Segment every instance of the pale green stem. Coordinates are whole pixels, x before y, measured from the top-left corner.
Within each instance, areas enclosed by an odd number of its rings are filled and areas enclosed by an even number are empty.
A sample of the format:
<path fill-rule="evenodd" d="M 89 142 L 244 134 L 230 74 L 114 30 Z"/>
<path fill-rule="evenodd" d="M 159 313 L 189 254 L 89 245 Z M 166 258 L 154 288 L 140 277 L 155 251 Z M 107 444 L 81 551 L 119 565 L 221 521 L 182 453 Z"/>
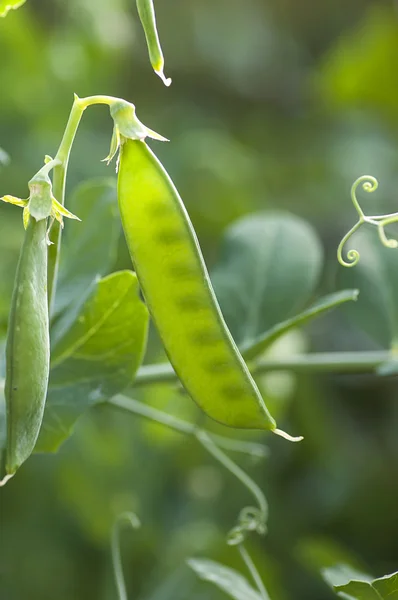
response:
<path fill-rule="evenodd" d="M 206 432 L 202 430 L 197 430 L 195 435 L 198 440 L 209 453 L 232 474 L 251 492 L 258 504 L 262 518 L 265 522 L 268 514 L 268 505 L 263 493 L 257 484 L 235 463 L 218 447 Z"/>
<path fill-rule="evenodd" d="M 269 600 L 269 597 L 265 587 L 255 565 L 247 551 L 242 543 L 238 545 L 238 549 L 242 558 L 252 577 L 252 578 L 256 585 L 261 596 L 262 600 Z"/>
<path fill-rule="evenodd" d="M 131 412 L 137 415 L 171 428 L 183 434 L 195 436 L 198 431 L 208 434 L 217 445 L 227 450 L 248 454 L 252 456 L 263 457 L 267 456 L 267 448 L 263 445 L 252 442 L 248 442 L 241 440 L 237 440 L 200 430 L 193 424 L 173 416 L 148 405 L 126 396 L 122 395 L 118 395 L 109 399 L 106 403 L 118 408 Z"/>
<path fill-rule="evenodd" d="M 65 192 L 66 176 L 71 149 L 75 138 L 78 127 L 85 109 L 91 105 L 100 104 L 110 105 L 119 99 L 108 96 L 98 95 L 80 99 L 75 94 L 75 98 L 64 134 L 54 161 L 58 161 L 53 172 L 53 194 L 57 201 L 64 205 L 65 201 Z M 48 294 L 50 314 L 53 308 L 56 290 L 59 262 L 62 229 L 57 221 L 51 229 L 50 241 L 52 242 L 48 250 Z"/>
<path fill-rule="evenodd" d="M 258 375 L 272 371 L 314 372 L 333 373 L 374 373 L 379 366 L 392 358 L 391 352 L 386 350 L 380 351 L 356 352 L 316 353 L 304 354 L 282 359 L 264 359 L 249 365 L 252 373 Z M 170 383 L 175 383 L 179 381 L 171 365 L 167 363 L 143 365 L 138 371 L 134 384 L 135 387 L 157 384 Z"/>
<path fill-rule="evenodd" d="M 113 528 L 111 539 L 111 547 L 112 559 L 115 582 L 118 594 L 118 600 L 128 600 L 123 570 L 120 546 L 120 532 L 122 524 L 130 524 L 135 529 L 140 528 L 140 523 L 135 514 L 126 512 L 121 514 L 116 521 Z"/>

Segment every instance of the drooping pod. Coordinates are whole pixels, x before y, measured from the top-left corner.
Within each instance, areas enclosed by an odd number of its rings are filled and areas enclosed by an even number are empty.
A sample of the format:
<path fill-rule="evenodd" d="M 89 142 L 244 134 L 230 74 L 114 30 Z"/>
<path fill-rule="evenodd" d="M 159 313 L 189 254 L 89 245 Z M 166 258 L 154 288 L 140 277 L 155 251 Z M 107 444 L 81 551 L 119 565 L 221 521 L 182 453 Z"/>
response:
<path fill-rule="evenodd" d="M 30 196 L 27 200 L 5 195 L 1 200 L 24 208 L 23 219 L 26 231 L 16 272 L 7 334 L 6 351 L 6 373 L 4 394 L 6 403 L 6 425 L 7 433 L 5 465 L 6 474 L 0 485 L 5 483 L 31 454 L 37 441 L 43 417 L 47 393 L 50 365 L 50 348 L 47 288 L 47 256 L 48 240 L 47 225 L 49 218 L 56 219 L 62 223 L 64 216 L 76 219 L 78 218 L 58 203 L 52 194 L 52 186 L 47 171 L 52 165 L 47 165 L 41 169 L 29 183 Z"/>
<path fill-rule="evenodd" d="M 266 429 L 285 435 L 276 428 L 276 423 L 268 411 L 257 387 L 225 323 L 215 296 L 193 227 L 183 203 L 172 181 L 157 158 L 143 141 L 126 139 L 121 147 L 118 183 L 118 199 L 123 227 L 128 246 L 144 296 L 171 363 L 189 395 L 211 417 L 219 422 L 232 427 Z"/>
<path fill-rule="evenodd" d="M 137 0 L 137 9 L 144 31 L 147 43 L 148 51 L 151 64 L 155 72 L 162 80 L 166 86 L 170 86 L 172 80 L 164 76 L 164 58 L 160 43 L 159 36 L 157 30 L 156 19 L 153 0 Z"/>
<path fill-rule="evenodd" d="M 36 220 L 31 216 L 26 230 L 16 274 L 9 321 L 6 349 L 6 373 L 5 390 L 7 425 L 6 470 L 8 475 L 12 475 L 33 451 L 39 432 L 43 416 L 46 398 L 49 372 L 50 350 L 47 293 L 47 220 Z"/>

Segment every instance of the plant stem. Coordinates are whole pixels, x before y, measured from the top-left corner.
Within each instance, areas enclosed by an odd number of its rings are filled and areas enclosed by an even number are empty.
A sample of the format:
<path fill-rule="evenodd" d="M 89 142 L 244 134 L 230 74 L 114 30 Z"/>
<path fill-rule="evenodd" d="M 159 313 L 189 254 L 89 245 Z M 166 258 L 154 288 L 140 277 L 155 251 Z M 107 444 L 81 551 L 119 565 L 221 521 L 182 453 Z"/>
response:
<path fill-rule="evenodd" d="M 239 544 L 238 549 L 242 558 L 252 577 L 252 578 L 256 585 L 261 596 L 262 600 L 269 600 L 269 597 L 264 585 L 255 565 L 243 544 Z"/>
<path fill-rule="evenodd" d="M 65 201 L 65 189 L 66 175 L 71 148 L 81 119 L 84 111 L 75 98 L 67 125 L 59 148 L 55 159 L 61 161 L 54 167 L 53 174 L 53 190 L 54 196 L 63 206 Z M 61 243 L 61 228 L 59 223 L 55 222 L 51 230 L 50 239 L 52 243 L 48 249 L 48 295 L 50 315 L 53 309 L 56 287 L 56 282 L 58 274 L 60 247 Z"/>
<path fill-rule="evenodd" d="M 66 176 L 71 149 L 83 114 L 86 108 L 95 104 L 103 104 L 110 105 L 119 99 L 108 96 L 97 95 L 81 99 L 76 96 L 72 107 L 67 125 L 60 145 L 54 161 L 58 161 L 53 170 L 53 195 L 63 206 L 65 202 L 65 192 Z M 58 272 L 62 230 L 59 223 L 55 222 L 52 227 L 51 231 L 50 240 L 53 244 L 49 246 L 48 253 L 48 294 L 50 315 L 53 309 Z"/>
<path fill-rule="evenodd" d="M 121 514 L 117 519 L 112 530 L 111 543 L 111 548 L 114 576 L 119 600 L 128 600 L 123 570 L 120 546 L 120 532 L 122 524 L 130 524 L 135 529 L 140 528 L 140 523 L 135 514 L 126 512 Z"/>
<path fill-rule="evenodd" d="M 207 432 L 199 429 L 193 424 L 173 416 L 129 397 L 122 395 L 118 395 L 109 399 L 106 403 L 119 408 L 131 412 L 137 415 L 169 427 L 181 433 L 188 435 L 196 436 L 198 431 L 201 431 L 210 437 L 219 446 L 227 450 L 239 452 L 259 457 L 265 457 L 267 454 L 267 448 L 260 444 L 233 439 Z"/>
<path fill-rule="evenodd" d="M 313 353 L 294 356 L 284 359 L 265 359 L 249 364 L 252 373 L 256 375 L 273 371 L 290 371 L 298 373 L 314 372 L 325 373 L 374 373 L 378 367 L 392 359 L 391 351 L 384 350 L 382 351 L 348 352 L 324 353 Z M 167 363 L 143 365 L 138 371 L 134 384 L 135 387 L 164 383 L 177 383 L 178 379 L 171 365 Z"/>
<path fill-rule="evenodd" d="M 210 454 L 242 483 L 251 493 L 257 501 L 263 521 L 264 519 L 265 522 L 268 514 L 268 505 L 263 493 L 257 484 L 235 463 L 217 446 L 207 433 L 208 432 L 197 430 L 195 436 L 202 445 Z"/>

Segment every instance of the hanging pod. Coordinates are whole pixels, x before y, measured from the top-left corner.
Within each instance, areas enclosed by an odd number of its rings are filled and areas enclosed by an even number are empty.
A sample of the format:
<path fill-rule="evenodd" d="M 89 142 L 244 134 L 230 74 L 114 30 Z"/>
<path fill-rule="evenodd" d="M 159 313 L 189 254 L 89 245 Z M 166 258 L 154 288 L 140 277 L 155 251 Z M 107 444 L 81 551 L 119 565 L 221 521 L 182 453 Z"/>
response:
<path fill-rule="evenodd" d="M 162 80 L 167 87 L 171 85 L 172 81 L 170 78 L 166 78 L 164 74 L 164 58 L 157 30 L 155 11 L 154 7 L 153 0 L 137 0 L 137 9 L 144 31 L 147 43 L 148 51 L 151 64 L 155 72 Z"/>
<path fill-rule="evenodd" d="M 63 217 L 79 219 L 57 202 L 53 195 L 51 182 L 48 173 L 55 161 L 49 161 L 29 182 L 30 197 L 26 200 L 7 195 L 0 199 L 23 208 L 23 220 L 26 231 L 20 255 L 15 279 L 7 334 L 6 351 L 6 373 L 4 394 L 6 403 L 7 436 L 5 456 L 5 474 L 0 485 L 5 483 L 31 454 L 38 437 L 43 417 L 47 393 L 50 365 L 50 349 L 47 287 L 48 219 L 57 219 L 63 226 Z"/>
<path fill-rule="evenodd" d="M 171 363 L 188 393 L 205 412 L 216 421 L 231 427 L 267 429 L 291 438 L 278 430 L 244 361 L 229 332 L 216 299 L 194 230 L 184 205 L 173 183 L 158 159 L 143 141 L 125 139 L 121 145 L 118 184 L 118 198 L 123 228 L 132 260 L 146 301 Z"/>
<path fill-rule="evenodd" d="M 32 216 L 28 223 L 16 273 L 8 330 L 6 349 L 6 373 L 5 390 L 7 425 L 6 468 L 8 479 L 31 454 L 38 436 L 44 412 L 49 373 L 50 349 L 47 292 L 47 219 L 36 221 Z"/>

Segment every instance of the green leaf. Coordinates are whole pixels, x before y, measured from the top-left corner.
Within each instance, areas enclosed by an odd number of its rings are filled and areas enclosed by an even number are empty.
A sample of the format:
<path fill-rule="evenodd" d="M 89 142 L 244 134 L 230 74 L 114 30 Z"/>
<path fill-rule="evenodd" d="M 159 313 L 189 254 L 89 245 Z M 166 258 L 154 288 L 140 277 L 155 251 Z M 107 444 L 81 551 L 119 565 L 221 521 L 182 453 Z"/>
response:
<path fill-rule="evenodd" d="M 206 559 L 190 559 L 186 562 L 192 568 L 199 578 L 205 581 L 211 582 L 228 595 L 235 600 L 263 600 L 261 596 L 249 583 L 246 578 L 236 571 L 230 568 L 213 561 Z"/>
<path fill-rule="evenodd" d="M 77 418 L 87 409 L 124 390 L 133 380 L 135 374 L 142 361 L 146 344 L 149 317 L 147 309 L 139 297 L 138 281 L 134 273 L 122 270 L 99 281 L 94 291 L 83 307 L 75 323 L 53 350 L 49 389 L 43 423 L 36 450 L 47 452 L 56 451 L 61 443 L 68 437 Z"/>
<path fill-rule="evenodd" d="M 0 17 L 5 17 L 10 10 L 14 10 L 18 8 L 23 5 L 26 1 L 27 0 L 0 0 Z"/>
<path fill-rule="evenodd" d="M 220 261 L 213 273 L 212 281 L 225 318 L 233 336 L 237 342 L 246 344 L 281 321 L 289 318 L 303 308 L 312 295 L 317 284 L 323 260 L 323 251 L 317 235 L 309 224 L 293 215 L 281 213 L 271 214 L 257 213 L 238 221 L 228 229 L 222 244 Z"/>
<path fill-rule="evenodd" d="M 319 299 L 308 309 L 291 318 L 279 323 L 273 327 L 264 334 L 252 342 L 241 348 L 242 353 L 245 359 L 253 359 L 265 350 L 275 341 L 291 329 L 301 326 L 344 303 L 357 300 L 359 291 L 357 290 L 345 290 L 330 294 Z"/>
<path fill-rule="evenodd" d="M 367 575 L 356 571 L 345 565 L 338 565 L 338 566 L 324 570 L 322 574 L 325 580 L 337 593 L 339 597 L 352 600 L 398 600 L 398 572 L 377 579 L 373 579 Z"/>
<path fill-rule="evenodd" d="M 115 182 L 110 179 L 100 179 L 87 182 L 77 188 L 68 203 L 68 208 L 81 219 L 81 223 L 67 223 L 63 239 L 59 275 L 55 305 L 55 314 L 59 314 L 68 308 L 67 313 L 54 329 L 51 337 L 56 341 L 68 329 L 82 303 L 91 291 L 98 278 L 108 273 L 115 260 L 120 230 L 120 222 L 117 206 L 117 195 Z"/>
<path fill-rule="evenodd" d="M 345 309 L 347 315 L 356 325 L 378 344 L 386 349 L 398 345 L 398 250 L 384 247 L 373 229 L 363 227 L 348 245 L 346 249 L 355 248 L 360 252 L 360 261 L 355 267 L 351 268 L 340 267 L 339 280 L 340 284 L 357 287 L 361 293 L 358 301 L 355 306 L 348 305 Z"/>
<path fill-rule="evenodd" d="M 396 17 L 395 6 L 382 6 L 375 3 L 363 12 L 363 17 L 349 35 L 338 36 L 337 42 L 325 56 L 322 62 L 320 72 L 316 74 L 316 81 L 323 104 L 340 111 L 358 108 L 386 113 L 395 118 L 398 110 L 397 95 L 391 92 L 398 85 L 398 78 L 396 70 L 396 58 L 398 50 L 398 23 Z"/>

